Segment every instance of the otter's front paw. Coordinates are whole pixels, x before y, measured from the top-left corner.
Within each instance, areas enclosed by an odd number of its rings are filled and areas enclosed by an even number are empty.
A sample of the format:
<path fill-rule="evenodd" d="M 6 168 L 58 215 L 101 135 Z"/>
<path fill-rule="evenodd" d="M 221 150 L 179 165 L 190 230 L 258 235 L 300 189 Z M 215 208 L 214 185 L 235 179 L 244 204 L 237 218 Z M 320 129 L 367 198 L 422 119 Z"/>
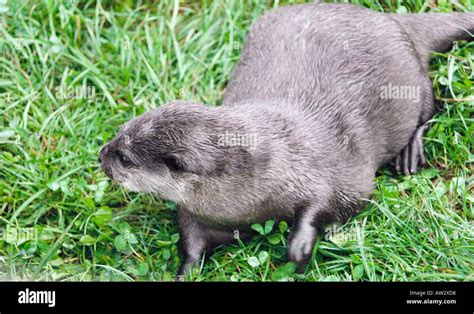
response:
<path fill-rule="evenodd" d="M 185 281 L 187 275 L 189 275 L 193 274 L 193 271 L 199 271 L 195 269 L 197 269 L 199 265 L 199 259 L 195 258 L 195 259 L 189 258 L 185 259 L 180 266 L 176 276 L 173 281 Z"/>
<path fill-rule="evenodd" d="M 309 262 L 314 244 L 315 240 L 314 238 L 314 234 L 309 234 L 302 232 L 296 232 L 290 239 L 287 253 L 290 260 L 296 263 L 297 268 L 297 272 L 302 273 L 304 270 L 305 265 Z"/>
<path fill-rule="evenodd" d="M 176 275 L 173 280 L 175 282 L 184 282 L 185 280 L 185 275 Z"/>

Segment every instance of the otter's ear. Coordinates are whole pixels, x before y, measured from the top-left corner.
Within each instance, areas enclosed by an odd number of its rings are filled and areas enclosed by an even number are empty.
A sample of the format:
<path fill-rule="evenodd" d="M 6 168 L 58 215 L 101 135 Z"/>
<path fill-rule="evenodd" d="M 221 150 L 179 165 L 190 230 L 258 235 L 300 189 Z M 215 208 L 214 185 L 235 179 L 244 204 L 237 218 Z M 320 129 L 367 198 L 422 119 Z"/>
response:
<path fill-rule="evenodd" d="M 193 149 L 188 149 L 176 155 L 176 159 L 167 159 L 165 162 L 170 170 L 177 172 L 179 171 L 191 173 L 199 175 L 214 175 L 223 173 L 234 174 L 246 172 L 249 173 L 255 165 L 250 153 L 249 153 L 248 149 L 240 147 L 201 146 L 199 150 L 198 146 Z"/>
<path fill-rule="evenodd" d="M 187 149 L 180 152 L 175 155 L 175 159 L 168 159 L 166 162 L 170 170 L 187 172 L 199 175 L 208 175 L 220 172 L 224 169 L 225 161 L 222 157 L 222 153 L 219 148 L 199 147 L 188 147 Z"/>
<path fill-rule="evenodd" d="M 164 164 L 168 167 L 170 171 L 175 172 L 185 172 L 186 170 L 181 160 L 175 156 L 170 155 L 169 156 L 165 156 L 162 160 Z"/>
<path fill-rule="evenodd" d="M 173 151 L 172 158 L 165 159 L 165 164 L 172 170 L 187 172 L 199 175 L 209 175 L 223 171 L 226 163 L 225 152 L 225 147 L 221 147 L 211 132 L 204 132 L 195 130 L 192 134 L 187 133 L 189 136 L 183 137 L 177 146 L 173 147 Z"/>

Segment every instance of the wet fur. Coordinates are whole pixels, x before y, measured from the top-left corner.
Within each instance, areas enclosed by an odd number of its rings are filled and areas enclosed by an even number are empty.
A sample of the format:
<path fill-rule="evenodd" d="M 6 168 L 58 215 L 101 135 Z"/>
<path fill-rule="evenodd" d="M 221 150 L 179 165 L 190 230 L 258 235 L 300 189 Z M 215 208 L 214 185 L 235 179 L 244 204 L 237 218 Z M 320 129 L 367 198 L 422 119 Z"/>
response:
<path fill-rule="evenodd" d="M 100 153 L 102 167 L 107 174 L 130 190 L 155 194 L 177 202 L 183 259 L 179 274 L 183 274 L 199 262 L 204 252 L 219 244 L 233 241 L 237 229 L 243 238 L 251 237 L 250 224 L 270 219 L 294 221 L 287 255 L 301 267 L 308 261 L 318 232 L 327 224 L 345 221 L 359 211 L 371 194 L 375 173 L 380 166 L 395 159 L 397 167 L 407 174 L 416 172 L 418 165 L 424 162 L 422 136 L 434 111 L 433 93 L 427 70 L 431 50 L 447 50 L 455 39 L 472 39 L 466 31 L 474 32 L 474 14 L 448 14 L 402 15 L 383 14 L 352 5 L 315 3 L 278 8 L 260 17 L 251 27 L 241 58 L 226 89 L 222 107 L 209 107 L 194 103 L 174 102 L 148 112 L 126 124 L 115 138 Z M 381 88 L 390 84 L 396 86 L 419 86 L 419 99 L 381 99 Z M 249 146 L 221 145 L 222 134 L 244 134 L 255 141 Z"/>

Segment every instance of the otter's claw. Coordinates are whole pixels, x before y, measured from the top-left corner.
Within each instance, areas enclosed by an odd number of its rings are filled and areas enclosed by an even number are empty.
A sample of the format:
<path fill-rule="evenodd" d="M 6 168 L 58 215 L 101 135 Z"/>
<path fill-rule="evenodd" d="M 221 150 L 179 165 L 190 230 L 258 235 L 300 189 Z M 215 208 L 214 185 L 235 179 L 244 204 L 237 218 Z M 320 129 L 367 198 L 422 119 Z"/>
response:
<path fill-rule="evenodd" d="M 415 174 L 418 169 L 418 164 L 419 162 L 422 166 L 426 164 L 426 159 L 424 153 L 423 139 L 422 138 L 425 130 L 427 129 L 428 125 L 424 124 L 417 129 L 410 140 L 409 144 L 407 145 L 395 159 L 395 169 L 397 173 L 402 173 L 405 175 Z"/>

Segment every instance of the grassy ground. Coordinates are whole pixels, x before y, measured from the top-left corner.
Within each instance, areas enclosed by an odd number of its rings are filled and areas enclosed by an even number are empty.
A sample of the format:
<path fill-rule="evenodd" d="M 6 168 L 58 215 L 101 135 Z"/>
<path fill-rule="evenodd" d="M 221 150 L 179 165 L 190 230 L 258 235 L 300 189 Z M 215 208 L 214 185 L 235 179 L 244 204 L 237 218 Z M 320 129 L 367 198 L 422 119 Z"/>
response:
<path fill-rule="evenodd" d="M 170 280 L 176 272 L 179 260 L 174 204 L 126 192 L 111 183 L 99 169 L 97 154 L 100 147 L 113 136 L 121 124 L 145 111 L 174 99 L 198 100 L 211 105 L 219 104 L 224 86 L 238 58 L 248 27 L 255 18 L 271 8 L 288 3 L 256 1 L 211 1 L 179 4 L 172 1 L 144 1 L 144 5 L 129 3 L 119 5 L 104 1 L 42 1 L 0 0 L 0 172 L 0 278 L 52 280 Z M 311 264 L 303 275 L 294 274 L 293 264 L 286 264 L 285 247 L 289 229 L 285 224 L 273 225 L 269 222 L 261 228 L 261 235 L 249 242 L 218 248 L 192 280 L 268 281 L 272 280 L 333 281 L 369 281 L 474 280 L 473 175 L 472 177 L 474 43 L 457 43 L 450 53 L 436 55 L 430 70 L 440 108 L 426 137 L 429 166 L 419 174 L 409 177 L 393 175 L 389 168 L 380 172 L 372 200 L 364 211 L 338 230 L 332 230 L 316 244 Z M 474 11 L 474 4 L 468 0 L 460 0 L 454 5 L 444 1 L 395 1 L 350 1 L 385 12 L 428 12 Z"/>

